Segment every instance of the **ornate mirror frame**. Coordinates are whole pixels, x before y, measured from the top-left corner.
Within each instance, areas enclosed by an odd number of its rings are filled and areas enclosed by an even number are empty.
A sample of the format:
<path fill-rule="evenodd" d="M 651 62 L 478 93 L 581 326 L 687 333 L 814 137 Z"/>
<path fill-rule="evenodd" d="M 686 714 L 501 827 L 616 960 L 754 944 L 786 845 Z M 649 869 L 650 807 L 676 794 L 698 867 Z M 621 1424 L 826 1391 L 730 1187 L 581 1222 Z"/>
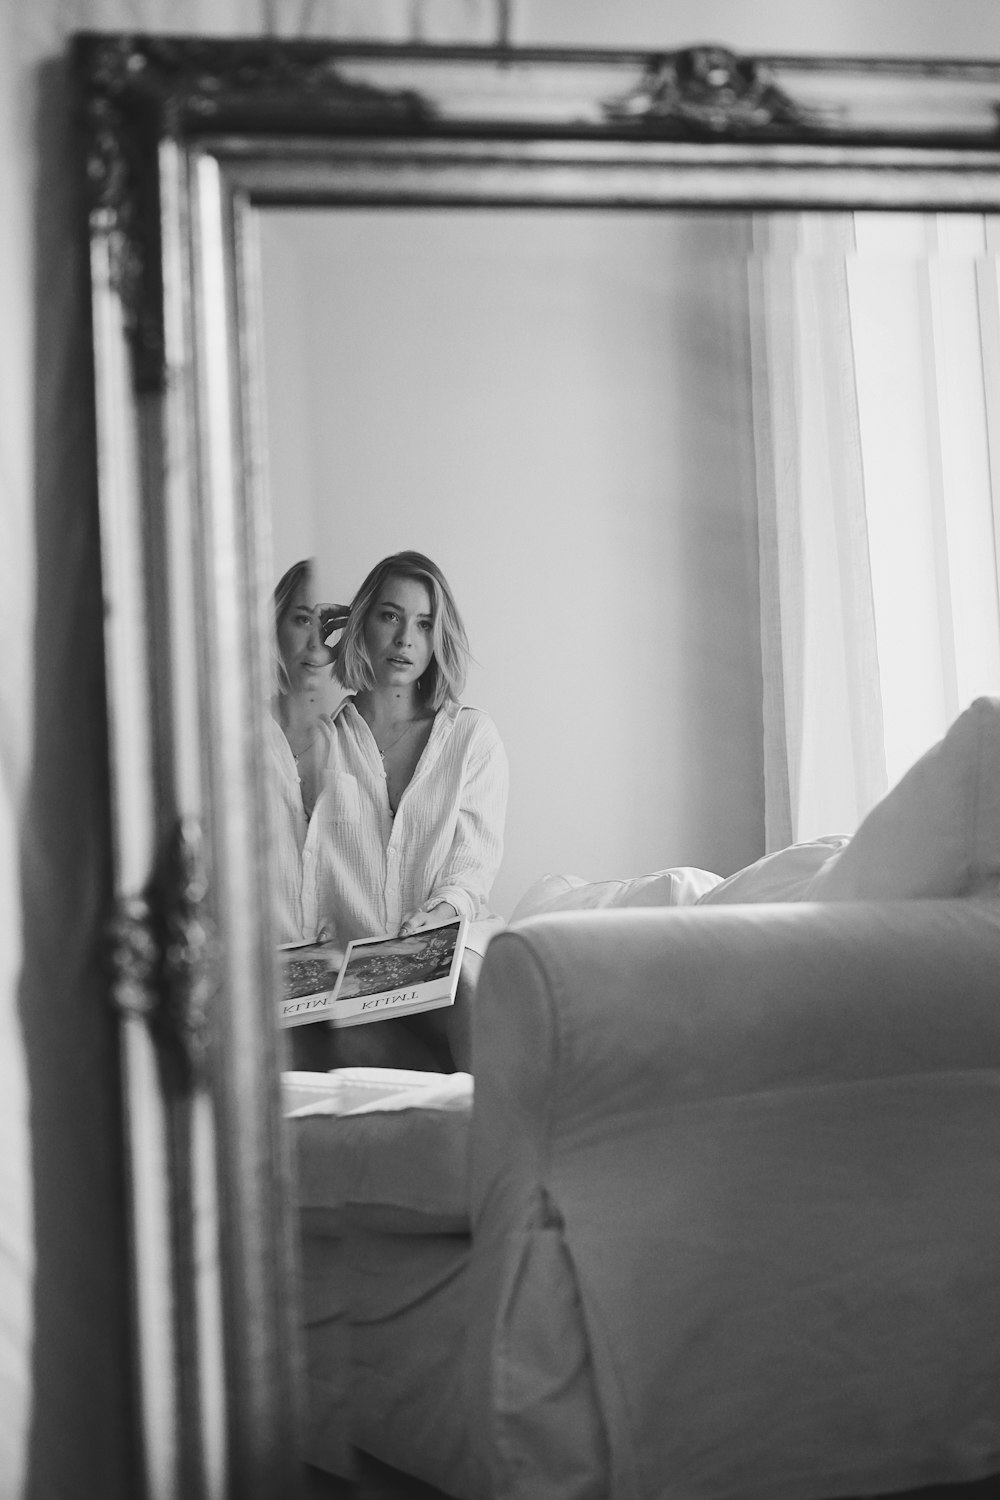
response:
<path fill-rule="evenodd" d="M 268 670 L 268 525 L 261 478 L 253 209 L 262 204 L 381 203 L 602 205 L 612 207 L 890 207 L 993 210 L 1000 208 L 1000 65 L 735 56 L 716 46 L 659 54 L 341 45 L 316 42 L 224 41 L 86 34 L 75 41 L 87 183 L 117 903 L 112 922 L 113 997 L 120 1017 L 134 1272 L 135 1366 L 148 1497 L 289 1496 L 297 1492 L 296 1272 L 279 1112 L 279 1052 L 272 1016 L 272 960 L 260 802 L 260 689 Z"/>

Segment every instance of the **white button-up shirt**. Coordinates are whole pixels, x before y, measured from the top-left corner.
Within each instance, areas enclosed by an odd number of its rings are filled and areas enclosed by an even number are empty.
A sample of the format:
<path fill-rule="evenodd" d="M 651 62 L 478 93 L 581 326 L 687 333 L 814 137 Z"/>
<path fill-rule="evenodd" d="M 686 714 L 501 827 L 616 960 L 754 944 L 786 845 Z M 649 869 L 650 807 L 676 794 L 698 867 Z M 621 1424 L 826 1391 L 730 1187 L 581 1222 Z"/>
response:
<path fill-rule="evenodd" d="M 319 833 L 317 816 L 318 800 L 311 819 L 306 818 L 297 766 L 284 733 L 276 721 L 269 717 L 266 722 L 266 763 L 272 806 L 272 850 L 271 887 L 273 893 L 278 942 L 289 943 L 318 940 L 320 926 L 317 885 Z M 325 741 L 327 758 L 333 735 L 332 724 L 327 720 L 320 720 L 316 731 Z"/>
<path fill-rule="evenodd" d="M 312 818 L 306 823 L 294 760 L 279 726 L 272 721 L 269 755 L 279 814 L 274 885 L 279 901 L 279 942 L 314 941 L 321 932 L 344 945 L 353 938 L 395 933 L 407 911 L 446 901 L 471 922 L 467 945 L 478 952 L 502 923 L 489 909 L 488 897 L 501 861 L 508 786 L 507 758 L 493 721 L 482 711 L 452 703 L 438 710 L 426 745 L 394 816 L 390 807 L 384 767 L 374 737 L 350 699 L 324 729 L 329 735 L 329 754 Z"/>

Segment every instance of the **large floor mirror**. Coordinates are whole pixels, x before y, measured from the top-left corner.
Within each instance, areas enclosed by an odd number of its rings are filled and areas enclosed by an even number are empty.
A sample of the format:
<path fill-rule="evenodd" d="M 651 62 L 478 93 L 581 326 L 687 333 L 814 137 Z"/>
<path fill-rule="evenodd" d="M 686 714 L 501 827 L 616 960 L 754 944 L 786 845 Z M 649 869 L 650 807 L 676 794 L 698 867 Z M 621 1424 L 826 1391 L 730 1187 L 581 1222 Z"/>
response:
<path fill-rule="evenodd" d="M 404 547 L 428 553 L 446 572 L 466 619 L 474 659 L 466 697 L 496 720 L 512 767 L 507 843 L 494 903 L 508 917 L 531 882 L 551 871 L 597 880 L 689 865 L 726 875 L 794 838 L 851 832 L 859 817 L 970 696 L 1000 689 L 995 526 L 1000 365 L 998 68 L 733 57 L 717 48 L 659 57 L 86 37 L 78 45 L 89 148 L 91 257 L 117 863 L 117 975 L 133 1205 L 136 1352 L 149 1497 L 294 1494 L 298 1478 L 297 1260 L 281 1093 L 261 734 L 273 668 L 273 585 L 294 561 L 314 557 L 319 597 L 347 603 L 374 562 Z M 947 610 L 950 655 L 926 645 Z M 862 661 L 875 648 L 882 667 L 877 694 Z M 866 561 L 855 569 L 862 510 Z"/>

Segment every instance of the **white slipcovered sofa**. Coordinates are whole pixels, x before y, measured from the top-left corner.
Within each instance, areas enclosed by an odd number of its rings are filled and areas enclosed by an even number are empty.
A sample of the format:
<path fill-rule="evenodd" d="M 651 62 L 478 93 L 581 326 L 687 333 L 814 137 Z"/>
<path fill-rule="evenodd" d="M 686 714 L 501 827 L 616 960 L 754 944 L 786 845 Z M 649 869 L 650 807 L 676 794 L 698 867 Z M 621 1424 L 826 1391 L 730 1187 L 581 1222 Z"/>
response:
<path fill-rule="evenodd" d="M 803 1500 L 879 1494 L 1000 1474 L 1000 810 L 1000 701 L 980 699 L 865 822 L 854 838 L 784 850 L 724 883 L 710 878 L 691 905 L 639 909 L 627 903 L 649 887 L 623 881 L 618 904 L 566 882 L 552 901 L 576 888 L 580 907 L 530 916 L 494 939 L 484 965 L 474 1029 L 474 1076 L 302 1075 L 288 1080 L 298 1158 L 310 1412 L 306 1459 L 344 1474 L 357 1447 L 456 1496 L 496 1500 Z"/>

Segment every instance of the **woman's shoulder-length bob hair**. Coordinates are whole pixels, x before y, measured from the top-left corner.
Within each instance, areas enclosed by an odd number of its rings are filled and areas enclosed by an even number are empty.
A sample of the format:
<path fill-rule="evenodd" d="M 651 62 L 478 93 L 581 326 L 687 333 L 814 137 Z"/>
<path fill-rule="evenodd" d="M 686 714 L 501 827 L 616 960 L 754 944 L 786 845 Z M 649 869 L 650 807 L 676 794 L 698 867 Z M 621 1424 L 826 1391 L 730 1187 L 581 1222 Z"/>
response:
<path fill-rule="evenodd" d="M 432 625 L 432 657 L 418 685 L 422 700 L 435 711 L 449 701 L 458 701 L 464 689 L 470 652 L 466 632 L 450 588 L 443 574 L 434 562 L 418 551 L 404 550 L 382 559 L 370 572 L 356 594 L 338 647 L 335 673 L 342 686 L 351 693 L 374 688 L 376 680 L 364 637 L 365 623 L 389 577 L 399 577 L 416 580 L 427 587 L 431 601 Z"/>
<path fill-rule="evenodd" d="M 313 558 L 297 561 L 282 575 L 275 588 L 273 597 L 274 611 L 274 631 L 272 663 L 274 684 L 274 690 L 283 695 L 289 692 L 290 684 L 278 643 L 278 629 L 301 589 L 309 586 L 314 567 Z"/>

